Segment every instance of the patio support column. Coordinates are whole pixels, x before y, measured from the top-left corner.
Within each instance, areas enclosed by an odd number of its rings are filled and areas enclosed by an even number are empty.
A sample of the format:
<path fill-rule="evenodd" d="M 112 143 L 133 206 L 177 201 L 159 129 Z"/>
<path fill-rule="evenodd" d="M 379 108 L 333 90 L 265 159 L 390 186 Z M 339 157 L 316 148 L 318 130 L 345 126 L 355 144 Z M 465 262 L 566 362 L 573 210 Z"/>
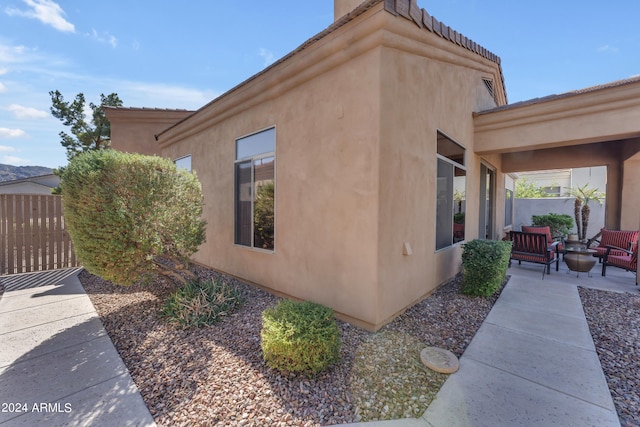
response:
<path fill-rule="evenodd" d="M 606 204 L 605 209 L 605 228 L 610 229 L 620 229 L 621 208 L 622 198 L 622 186 L 623 168 L 621 162 L 616 162 L 607 164 Z"/>

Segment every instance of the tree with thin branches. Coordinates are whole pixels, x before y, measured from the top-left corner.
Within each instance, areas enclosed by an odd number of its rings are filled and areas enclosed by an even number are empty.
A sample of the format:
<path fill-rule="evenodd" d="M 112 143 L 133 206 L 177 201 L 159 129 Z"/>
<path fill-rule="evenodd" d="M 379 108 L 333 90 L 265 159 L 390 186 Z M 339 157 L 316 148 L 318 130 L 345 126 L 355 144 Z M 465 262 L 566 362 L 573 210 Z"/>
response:
<path fill-rule="evenodd" d="M 68 160 L 83 152 L 108 148 L 111 142 L 110 131 L 110 124 L 103 111 L 103 106 L 121 107 L 123 103 L 116 93 L 112 93 L 106 96 L 101 93 L 99 105 L 89 102 L 89 109 L 91 110 L 89 122 L 87 118 L 86 101 L 83 93 L 78 93 L 73 101 L 66 101 L 61 93 L 57 90 L 49 92 L 52 101 L 51 112 L 53 116 L 61 120 L 64 126 L 69 126 L 71 135 L 63 131 L 59 133 L 61 144 L 66 149 Z"/>

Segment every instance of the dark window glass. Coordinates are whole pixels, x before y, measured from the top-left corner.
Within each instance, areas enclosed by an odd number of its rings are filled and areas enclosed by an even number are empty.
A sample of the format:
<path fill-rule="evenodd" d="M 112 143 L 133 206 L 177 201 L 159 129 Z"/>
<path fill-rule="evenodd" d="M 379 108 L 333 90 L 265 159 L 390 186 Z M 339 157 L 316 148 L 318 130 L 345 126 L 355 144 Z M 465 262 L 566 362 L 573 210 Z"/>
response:
<path fill-rule="evenodd" d="M 237 139 L 236 144 L 235 181 L 235 244 L 270 250 L 275 249 L 275 128 Z"/>
<path fill-rule="evenodd" d="M 465 204 L 466 172 L 464 166 L 465 149 L 442 134 L 438 133 L 437 152 L 438 156 L 437 163 L 437 184 L 436 189 L 437 193 L 436 208 L 436 250 L 445 248 L 465 239 Z"/>

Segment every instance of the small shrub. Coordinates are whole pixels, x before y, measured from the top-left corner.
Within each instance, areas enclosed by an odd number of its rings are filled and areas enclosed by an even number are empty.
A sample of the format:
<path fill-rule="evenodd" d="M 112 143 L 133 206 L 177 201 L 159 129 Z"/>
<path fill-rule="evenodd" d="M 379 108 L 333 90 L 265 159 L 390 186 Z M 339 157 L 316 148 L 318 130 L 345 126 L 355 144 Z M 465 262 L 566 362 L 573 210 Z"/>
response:
<path fill-rule="evenodd" d="M 311 376 L 327 368 L 338 360 L 341 345 L 340 332 L 332 310 L 327 307 L 311 302 L 296 302 L 288 300 L 282 300 L 274 307 L 264 310 L 262 314 L 263 326 L 261 333 L 261 344 L 265 361 L 268 366 L 283 372 L 302 373 Z"/>
<path fill-rule="evenodd" d="M 510 256 L 512 243 L 508 241 L 481 240 L 477 239 L 463 245 L 462 264 L 463 271 L 462 292 L 467 295 L 488 297 L 494 294 L 499 288 L 506 275 Z"/>
<path fill-rule="evenodd" d="M 574 223 L 573 219 L 570 215 L 564 214 L 560 214 L 551 213 L 544 215 L 532 215 L 532 225 L 537 226 L 550 226 L 551 237 L 566 236 L 573 230 Z"/>
<path fill-rule="evenodd" d="M 163 316 L 183 327 L 211 325 L 238 308 L 243 302 L 239 291 L 220 279 L 213 280 L 209 279 L 204 281 L 197 279 L 189 282 L 182 288 L 167 298 L 161 310 Z"/>

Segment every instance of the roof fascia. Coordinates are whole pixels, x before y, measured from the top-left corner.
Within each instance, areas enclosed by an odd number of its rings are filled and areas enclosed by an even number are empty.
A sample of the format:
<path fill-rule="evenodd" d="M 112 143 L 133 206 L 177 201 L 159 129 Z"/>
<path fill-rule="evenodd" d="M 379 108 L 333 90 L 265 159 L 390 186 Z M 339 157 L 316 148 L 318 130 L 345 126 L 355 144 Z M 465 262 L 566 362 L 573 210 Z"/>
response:
<path fill-rule="evenodd" d="M 193 114 L 195 111 L 191 110 L 177 109 L 164 109 L 142 108 L 129 108 L 109 107 L 105 106 L 103 109 L 107 118 L 110 123 L 123 123 L 127 122 L 148 123 L 173 124 Z"/>
<path fill-rule="evenodd" d="M 601 88 L 594 90 L 570 92 L 566 94 L 537 99 L 474 114 L 474 122 L 476 132 L 550 121 L 586 114 L 591 114 L 632 107 L 640 107 L 640 79 L 629 83 L 617 85 L 605 85 Z"/>

